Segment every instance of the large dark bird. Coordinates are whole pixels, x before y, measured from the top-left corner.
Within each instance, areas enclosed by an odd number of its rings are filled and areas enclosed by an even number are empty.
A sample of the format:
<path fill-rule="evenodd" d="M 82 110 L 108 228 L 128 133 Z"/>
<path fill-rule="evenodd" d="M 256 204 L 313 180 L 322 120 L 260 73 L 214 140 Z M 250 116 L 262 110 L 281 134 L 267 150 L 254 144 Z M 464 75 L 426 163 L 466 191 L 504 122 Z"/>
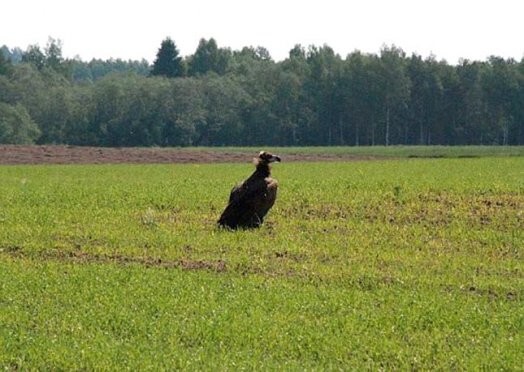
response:
<path fill-rule="evenodd" d="M 276 200 L 278 184 L 277 181 L 270 176 L 270 163 L 281 161 L 280 157 L 261 150 L 258 157 L 254 159 L 256 167 L 255 172 L 247 179 L 232 189 L 229 199 L 229 203 L 223 212 L 218 222 L 220 226 L 227 227 L 232 229 L 243 228 L 258 228 L 263 222 L 264 218 Z"/>

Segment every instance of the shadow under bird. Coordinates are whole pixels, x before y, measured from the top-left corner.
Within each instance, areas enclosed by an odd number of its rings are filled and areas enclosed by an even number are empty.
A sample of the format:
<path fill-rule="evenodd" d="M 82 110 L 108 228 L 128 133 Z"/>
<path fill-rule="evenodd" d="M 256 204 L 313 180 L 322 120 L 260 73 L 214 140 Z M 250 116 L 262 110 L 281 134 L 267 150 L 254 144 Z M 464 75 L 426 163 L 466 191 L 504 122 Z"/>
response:
<path fill-rule="evenodd" d="M 258 156 L 254 161 L 256 169 L 252 175 L 241 183 L 235 186 L 230 193 L 229 202 L 218 221 L 219 226 L 235 229 L 240 228 L 258 228 L 263 223 L 264 218 L 275 202 L 277 194 L 278 184 L 277 180 L 271 178 L 270 164 L 274 162 L 281 162 L 280 157 L 261 150 Z"/>

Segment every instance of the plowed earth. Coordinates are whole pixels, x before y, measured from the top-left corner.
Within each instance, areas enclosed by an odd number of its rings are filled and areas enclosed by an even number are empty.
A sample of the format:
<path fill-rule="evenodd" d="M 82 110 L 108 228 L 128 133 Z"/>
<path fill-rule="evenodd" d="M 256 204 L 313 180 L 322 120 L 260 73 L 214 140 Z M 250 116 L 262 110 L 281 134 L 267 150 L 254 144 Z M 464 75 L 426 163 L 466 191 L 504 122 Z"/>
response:
<path fill-rule="evenodd" d="M 48 145 L 40 146 L 0 145 L 0 164 L 6 165 L 27 164 L 109 164 L 128 163 L 132 164 L 175 163 L 213 163 L 248 162 L 256 155 L 256 151 L 228 151 L 224 149 L 214 149 L 154 148 L 116 148 Z M 282 155 L 283 161 L 323 161 L 346 160 L 369 160 L 375 157 L 358 156 L 347 154 L 309 154 L 291 153 Z"/>

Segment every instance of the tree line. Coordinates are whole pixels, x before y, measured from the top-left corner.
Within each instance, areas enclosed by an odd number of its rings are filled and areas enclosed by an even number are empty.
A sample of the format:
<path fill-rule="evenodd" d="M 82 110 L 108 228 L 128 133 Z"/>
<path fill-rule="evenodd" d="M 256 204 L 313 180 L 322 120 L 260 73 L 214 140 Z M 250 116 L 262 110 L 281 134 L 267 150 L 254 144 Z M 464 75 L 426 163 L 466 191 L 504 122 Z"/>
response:
<path fill-rule="evenodd" d="M 296 44 L 284 61 L 275 62 L 264 47 L 245 47 L 239 51 L 218 47 L 214 39 L 202 39 L 193 55 L 182 57 L 171 38 L 162 41 L 153 64 L 142 61 L 64 59 L 61 42 L 50 38 L 45 48 L 33 45 L 24 50 L 0 47 L 0 143 L 24 143 L 111 146 L 207 146 L 252 145 L 299 146 L 322 145 L 468 145 L 479 144 L 524 145 L 524 57 L 520 62 L 493 56 L 484 61 L 462 61 L 455 66 L 431 57 L 424 58 L 415 54 L 409 56 L 397 46 L 384 46 L 378 54 L 366 54 L 356 51 L 343 58 L 326 45 L 304 47 Z"/>

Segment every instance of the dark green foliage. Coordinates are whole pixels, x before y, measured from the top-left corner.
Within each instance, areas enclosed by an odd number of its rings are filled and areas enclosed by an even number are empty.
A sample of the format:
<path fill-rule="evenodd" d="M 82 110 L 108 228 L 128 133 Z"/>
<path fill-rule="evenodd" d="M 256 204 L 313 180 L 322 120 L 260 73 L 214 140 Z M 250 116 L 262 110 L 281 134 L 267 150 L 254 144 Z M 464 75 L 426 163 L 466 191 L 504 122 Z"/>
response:
<path fill-rule="evenodd" d="M 35 45 L 30 45 L 24 54 L 22 58 L 22 62 L 25 62 L 31 64 L 40 70 L 45 66 L 45 56 L 43 52 L 41 50 L 39 46 Z"/>
<path fill-rule="evenodd" d="M 156 76 L 163 76 L 171 78 L 179 77 L 184 75 L 185 68 L 183 64 L 182 57 L 179 56 L 179 52 L 174 42 L 170 38 L 166 38 L 161 44 L 161 46 L 157 54 L 156 59 L 153 64 L 151 75 Z"/>
<path fill-rule="evenodd" d="M 94 81 L 98 80 L 108 75 L 115 73 L 135 73 L 142 76 L 148 76 L 151 72 L 150 66 L 147 60 L 135 61 L 130 60 L 126 61 L 119 59 L 112 59 L 108 60 L 92 59 L 90 62 L 86 62 L 79 60 L 74 60 L 70 61 L 72 70 L 72 79 L 77 82 Z"/>
<path fill-rule="evenodd" d="M 22 105 L 18 104 L 14 106 L 0 102 L 0 143 L 17 144 L 29 144 L 33 143 L 40 133 L 37 125 L 31 118 L 26 109 Z"/>
<path fill-rule="evenodd" d="M 46 61 L 46 65 L 51 68 L 52 68 L 56 71 L 60 71 L 62 67 L 64 60 L 62 56 L 62 45 L 61 41 L 50 38 L 47 45 L 45 49 Z"/>
<path fill-rule="evenodd" d="M 147 61 L 95 60 L 89 62 L 63 59 L 61 52 L 61 42 L 51 38 L 43 51 L 35 44 L 23 52 L 2 46 L 0 56 L 0 101 L 15 107 L 21 106 L 38 127 L 39 137 L 30 139 L 40 143 L 52 143 L 111 146 L 191 146 L 263 145 L 296 146 L 319 145 L 327 146 L 368 145 L 524 145 L 524 62 L 493 57 L 485 61 L 464 61 L 455 66 L 431 57 L 424 59 L 417 55 L 407 56 L 398 46 L 384 47 L 379 55 L 354 52 L 343 58 L 327 45 L 321 47 L 296 45 L 284 61 L 274 62 L 266 48 L 249 46 L 236 51 L 219 47 L 214 39 L 202 39 L 193 55 L 183 59 L 173 41 L 168 38 L 163 41 L 152 67 Z"/>
<path fill-rule="evenodd" d="M 196 125 L 196 139 L 191 143 L 198 146 L 219 145 L 240 145 L 242 136 L 243 125 L 240 108 L 244 107 L 248 104 L 249 96 L 245 91 L 237 82 L 230 78 L 221 78 L 213 74 L 210 74 L 200 79 L 199 90 L 201 92 L 202 106 L 201 116 Z"/>
<path fill-rule="evenodd" d="M 9 71 L 10 66 L 11 68 L 11 63 L 10 59 L 7 58 L 4 53 L 3 50 L 0 50 L 0 75 L 6 75 Z"/>
<path fill-rule="evenodd" d="M 38 45 L 30 45 L 24 53 L 23 53 L 21 61 L 32 65 L 42 72 L 47 73 L 51 70 L 59 74 L 68 79 L 71 77 L 71 62 L 65 60 L 62 56 L 62 43 L 60 40 L 56 40 L 50 37 L 43 53 Z"/>
<path fill-rule="evenodd" d="M 24 52 L 18 47 L 12 48 L 13 49 L 8 48 L 5 44 L 0 49 L 0 55 L 1 55 L 14 64 L 21 62 L 23 57 Z"/>
<path fill-rule="evenodd" d="M 226 73 L 231 57 L 231 51 L 227 49 L 218 48 L 216 40 L 212 38 L 208 41 L 201 39 L 197 49 L 189 62 L 189 76 L 196 76 L 205 74 L 209 72 L 214 72 L 220 75 L 222 75 Z"/>

